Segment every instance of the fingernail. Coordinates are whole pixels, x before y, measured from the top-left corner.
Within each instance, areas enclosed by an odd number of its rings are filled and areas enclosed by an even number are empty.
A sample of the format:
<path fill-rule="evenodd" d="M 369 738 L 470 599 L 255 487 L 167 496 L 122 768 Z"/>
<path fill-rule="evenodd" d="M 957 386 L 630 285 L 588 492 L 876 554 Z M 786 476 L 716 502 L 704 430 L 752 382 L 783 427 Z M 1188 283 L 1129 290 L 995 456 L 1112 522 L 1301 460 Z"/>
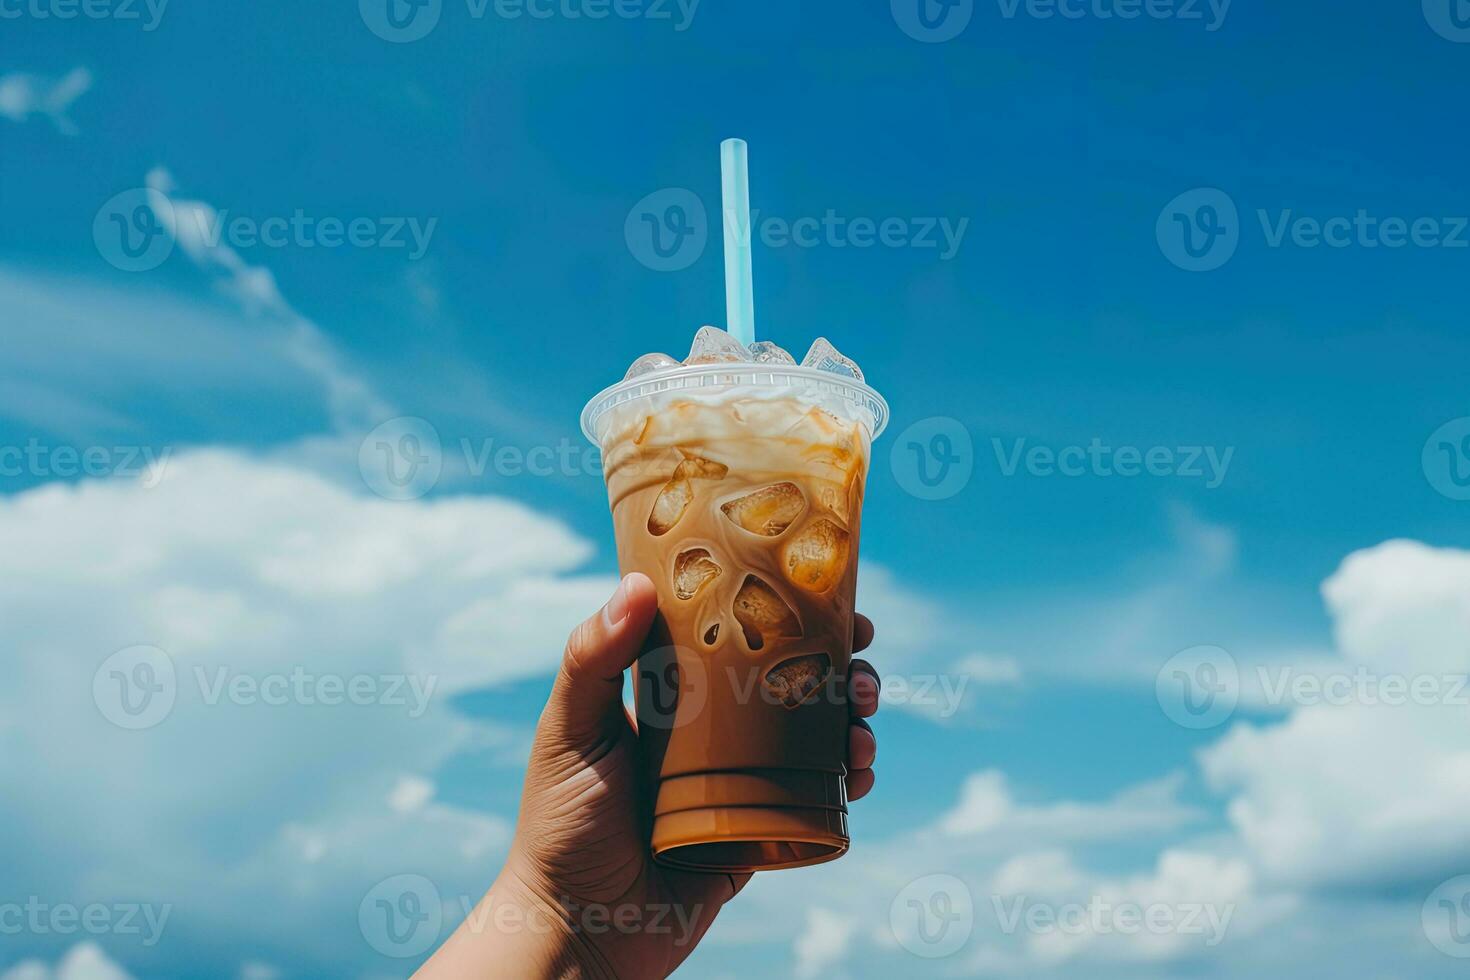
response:
<path fill-rule="evenodd" d="M 617 589 L 604 607 L 604 615 L 608 625 L 614 627 L 621 623 L 626 617 L 628 612 L 628 600 L 626 592 L 626 577 L 619 584 Z"/>

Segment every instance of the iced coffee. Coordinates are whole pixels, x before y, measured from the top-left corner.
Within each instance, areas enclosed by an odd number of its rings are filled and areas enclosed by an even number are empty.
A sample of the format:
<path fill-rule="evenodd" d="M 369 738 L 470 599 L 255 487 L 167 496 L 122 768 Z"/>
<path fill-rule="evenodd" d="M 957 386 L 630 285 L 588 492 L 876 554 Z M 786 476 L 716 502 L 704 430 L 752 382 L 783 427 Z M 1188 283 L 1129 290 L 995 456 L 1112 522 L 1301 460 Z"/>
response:
<path fill-rule="evenodd" d="M 636 669 L 637 712 L 648 770 L 654 778 L 652 849 L 662 863 L 698 870 L 741 871 L 808 865 L 837 857 L 848 848 L 845 787 L 848 713 L 846 686 L 851 651 L 859 530 L 870 442 L 886 419 L 886 407 L 853 365 L 822 340 L 802 366 L 768 343 L 748 350 L 713 328 L 704 328 L 685 364 L 656 354 L 637 363 L 627 380 L 594 400 L 583 419 L 590 435 L 601 444 L 621 570 L 645 572 L 659 589 L 659 618 Z"/>

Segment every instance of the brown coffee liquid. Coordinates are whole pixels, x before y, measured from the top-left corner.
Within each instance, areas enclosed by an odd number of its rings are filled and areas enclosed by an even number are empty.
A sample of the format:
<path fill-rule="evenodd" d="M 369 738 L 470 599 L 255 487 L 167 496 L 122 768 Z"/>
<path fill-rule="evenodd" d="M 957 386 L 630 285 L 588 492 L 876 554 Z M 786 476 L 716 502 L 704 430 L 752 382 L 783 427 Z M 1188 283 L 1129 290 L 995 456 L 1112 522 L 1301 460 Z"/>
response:
<path fill-rule="evenodd" d="M 660 618 L 638 667 L 638 714 L 649 767 L 659 778 L 653 832 L 654 852 L 663 862 L 706 870 L 747 870 L 808 864 L 838 856 L 847 848 L 845 786 L 848 715 L 846 700 L 861 508 L 869 452 L 867 430 L 799 399 L 727 396 L 717 401 L 670 400 L 650 414 L 634 415 L 626 406 L 607 439 L 605 465 L 622 572 L 645 572 L 658 588 Z"/>

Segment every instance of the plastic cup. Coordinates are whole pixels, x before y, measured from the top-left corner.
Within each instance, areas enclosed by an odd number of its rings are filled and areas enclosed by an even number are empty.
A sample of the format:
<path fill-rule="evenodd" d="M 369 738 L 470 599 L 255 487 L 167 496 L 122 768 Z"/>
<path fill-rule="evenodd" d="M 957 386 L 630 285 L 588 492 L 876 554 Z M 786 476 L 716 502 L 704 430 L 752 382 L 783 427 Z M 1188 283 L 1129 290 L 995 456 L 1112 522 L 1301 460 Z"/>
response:
<path fill-rule="evenodd" d="M 658 588 L 659 614 L 636 667 L 635 702 L 650 798 L 652 852 L 659 863 L 691 870 L 731 873 L 802 866 L 835 859 L 849 848 L 845 786 L 849 716 L 847 697 L 861 511 L 871 443 L 887 424 L 888 407 L 876 391 L 859 381 L 813 368 L 747 363 L 690 365 L 625 381 L 602 392 L 583 410 L 582 429 L 602 450 L 621 571 L 646 573 Z"/>

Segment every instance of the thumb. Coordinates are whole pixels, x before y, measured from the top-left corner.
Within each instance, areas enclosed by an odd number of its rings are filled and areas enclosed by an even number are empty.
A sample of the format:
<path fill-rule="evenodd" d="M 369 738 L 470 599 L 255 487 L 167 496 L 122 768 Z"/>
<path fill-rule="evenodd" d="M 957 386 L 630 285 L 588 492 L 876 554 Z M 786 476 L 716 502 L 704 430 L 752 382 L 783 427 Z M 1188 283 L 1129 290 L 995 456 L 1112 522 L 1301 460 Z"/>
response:
<path fill-rule="evenodd" d="M 625 576 L 605 606 L 574 629 L 568 641 L 554 688 L 540 722 L 543 728 L 573 742 L 598 741 L 606 732 L 611 723 L 626 724 L 622 706 L 622 675 L 639 654 L 657 609 L 657 592 L 651 580 L 640 572 Z"/>

